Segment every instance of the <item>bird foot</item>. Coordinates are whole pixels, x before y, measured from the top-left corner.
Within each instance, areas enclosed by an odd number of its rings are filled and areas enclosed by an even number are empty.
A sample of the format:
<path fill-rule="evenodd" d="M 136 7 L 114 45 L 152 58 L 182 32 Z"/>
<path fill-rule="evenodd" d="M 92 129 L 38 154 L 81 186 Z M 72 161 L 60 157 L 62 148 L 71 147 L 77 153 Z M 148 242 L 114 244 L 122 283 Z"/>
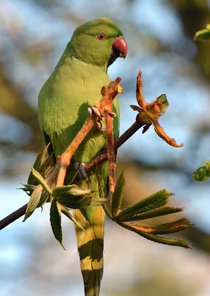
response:
<path fill-rule="evenodd" d="M 99 130 L 104 131 L 105 129 L 105 127 L 102 121 L 102 116 L 99 110 L 96 106 L 91 106 L 89 107 L 88 108 L 88 112 L 90 115 L 90 116 L 94 118 L 96 126 Z"/>
<path fill-rule="evenodd" d="M 94 116 L 97 117 L 102 118 L 101 114 L 99 110 L 96 106 L 90 106 L 88 107 L 88 111 L 90 115 L 90 116 Z"/>
<path fill-rule="evenodd" d="M 77 177 L 80 179 L 78 180 L 86 179 L 88 176 L 85 170 L 85 163 L 75 162 L 73 165 L 74 167 L 77 172 Z"/>

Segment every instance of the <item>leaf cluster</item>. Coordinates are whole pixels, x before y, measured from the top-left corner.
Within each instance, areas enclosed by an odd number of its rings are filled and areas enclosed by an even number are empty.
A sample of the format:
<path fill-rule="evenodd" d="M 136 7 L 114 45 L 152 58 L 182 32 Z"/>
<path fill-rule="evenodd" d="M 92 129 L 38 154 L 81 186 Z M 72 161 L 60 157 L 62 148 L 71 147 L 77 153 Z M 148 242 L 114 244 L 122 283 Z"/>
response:
<path fill-rule="evenodd" d="M 189 227 L 190 223 L 186 218 L 181 218 L 171 222 L 160 224 L 143 225 L 140 221 L 181 212 L 183 208 L 172 207 L 167 205 L 169 199 L 173 194 L 165 190 L 161 190 L 153 194 L 126 208 L 122 208 L 123 194 L 123 189 L 125 185 L 125 180 L 122 172 L 119 177 L 116 186 L 115 190 L 112 197 L 111 202 L 105 209 L 108 216 L 117 223 L 121 226 L 142 236 L 152 241 L 160 243 L 170 245 L 174 245 L 189 248 L 189 246 L 186 241 L 163 236 L 162 235 L 181 231 Z"/>
<path fill-rule="evenodd" d="M 89 188 L 82 189 L 79 185 L 73 183 L 69 185 L 59 186 L 56 187 L 52 190 L 46 180 L 48 175 L 52 171 L 54 166 L 54 162 L 52 156 L 49 156 L 48 157 L 46 147 L 43 152 L 38 155 L 33 167 L 31 168 L 31 172 L 28 179 L 28 184 L 25 184 L 22 189 L 27 192 L 30 197 L 26 210 L 25 214 L 24 221 L 31 216 L 36 209 L 43 206 L 46 202 L 51 202 L 50 211 L 50 221 L 52 230 L 55 237 L 63 247 L 62 231 L 61 218 L 62 214 L 69 218 L 74 224 L 81 228 L 83 228 L 78 221 L 74 217 L 70 209 L 82 209 L 88 207 L 92 202 L 92 194 Z M 75 179 L 73 177 L 72 181 Z"/>
<path fill-rule="evenodd" d="M 53 166 L 52 158 L 47 156 L 45 151 L 41 154 L 39 154 L 33 168 L 32 169 L 28 180 L 32 184 L 26 184 L 23 189 L 29 193 L 30 197 L 29 202 L 25 214 L 24 221 L 32 215 L 36 208 L 41 207 L 47 202 L 51 202 L 50 211 L 50 221 L 52 230 L 55 237 L 63 247 L 62 224 L 62 214 L 69 218 L 77 227 L 84 229 L 75 218 L 71 209 L 83 209 L 89 206 L 97 206 L 102 205 L 108 217 L 122 227 L 126 229 L 134 232 L 152 241 L 169 245 L 174 245 L 188 248 L 189 246 L 185 240 L 163 236 L 163 235 L 181 231 L 189 227 L 190 223 L 186 218 L 175 219 L 174 221 L 161 224 L 144 225 L 141 221 L 181 212 L 182 208 L 168 206 L 169 199 L 173 194 L 165 190 L 161 190 L 153 194 L 126 208 L 123 208 L 123 195 L 125 184 L 124 172 L 122 171 L 116 183 L 115 189 L 111 197 L 106 199 L 102 199 L 96 202 L 93 198 L 93 192 L 88 188 L 82 188 L 76 184 L 65 185 L 56 187 L 52 190 L 46 182 L 46 178 Z M 76 178 L 74 177 L 72 181 Z"/>

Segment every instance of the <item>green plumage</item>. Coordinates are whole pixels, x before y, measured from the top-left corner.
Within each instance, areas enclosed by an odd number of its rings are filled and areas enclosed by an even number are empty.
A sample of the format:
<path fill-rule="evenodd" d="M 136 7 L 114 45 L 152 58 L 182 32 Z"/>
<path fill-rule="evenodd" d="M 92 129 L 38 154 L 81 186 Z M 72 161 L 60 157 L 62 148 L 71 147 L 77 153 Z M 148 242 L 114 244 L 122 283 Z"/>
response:
<path fill-rule="evenodd" d="M 76 29 L 61 58 L 54 70 L 52 74 L 43 86 L 39 94 L 38 110 L 40 123 L 43 133 L 48 136 L 52 145 L 54 153 L 56 157 L 63 152 L 70 143 L 88 117 L 88 106 L 92 106 L 101 99 L 101 87 L 108 84 L 110 80 L 107 74 L 107 69 L 113 49 L 112 45 L 117 36 L 122 36 L 122 32 L 112 21 L 107 18 L 101 18 L 82 25 Z M 99 295 L 100 281 L 102 276 L 103 266 L 103 246 L 104 224 L 104 212 L 101 206 L 92 206 L 83 211 L 75 210 L 75 216 L 85 228 L 85 231 L 76 228 L 76 233 L 81 263 L 81 268 L 85 286 L 85 295 L 94 296 Z M 83 162 L 87 162 L 103 148 L 106 146 L 106 138 L 105 133 L 95 127 L 79 147 L 73 158 L 73 161 Z M 90 187 L 94 194 L 94 198 L 104 197 L 107 193 L 107 180 L 108 174 L 105 163 L 99 167 L 94 169 L 85 180 L 77 180 L 82 187 Z M 112 110 L 118 115 L 114 122 L 114 129 L 115 139 L 118 135 L 118 119 L 119 111 L 117 99 Z M 106 37 L 100 41 L 100 34 Z"/>

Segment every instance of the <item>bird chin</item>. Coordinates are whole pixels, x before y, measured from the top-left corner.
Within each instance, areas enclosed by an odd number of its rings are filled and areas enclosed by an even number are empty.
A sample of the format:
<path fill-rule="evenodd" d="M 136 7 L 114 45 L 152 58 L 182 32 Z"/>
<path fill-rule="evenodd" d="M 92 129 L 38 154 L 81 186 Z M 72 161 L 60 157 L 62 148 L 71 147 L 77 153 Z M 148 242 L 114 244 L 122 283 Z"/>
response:
<path fill-rule="evenodd" d="M 110 58 L 108 62 L 107 68 L 119 57 L 121 57 L 121 52 L 117 50 L 114 48 L 112 48 L 112 52 L 110 56 Z"/>

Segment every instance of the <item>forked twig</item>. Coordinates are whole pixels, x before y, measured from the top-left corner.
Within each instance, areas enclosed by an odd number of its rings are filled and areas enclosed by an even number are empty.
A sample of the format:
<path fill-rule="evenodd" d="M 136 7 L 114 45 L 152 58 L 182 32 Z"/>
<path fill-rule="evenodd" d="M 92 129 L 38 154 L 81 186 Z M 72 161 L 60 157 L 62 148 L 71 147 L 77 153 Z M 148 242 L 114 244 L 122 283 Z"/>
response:
<path fill-rule="evenodd" d="M 102 88 L 102 98 L 100 102 L 95 105 L 97 107 L 101 115 L 105 117 L 106 122 L 108 126 L 108 151 L 105 151 L 96 156 L 87 163 L 85 165 L 85 170 L 88 171 L 94 168 L 95 166 L 108 159 L 110 164 L 109 170 L 111 190 L 113 193 L 115 185 L 115 158 L 114 151 L 124 144 L 132 135 L 142 127 L 145 127 L 143 132 L 147 130 L 150 125 L 153 124 L 156 132 L 161 137 L 170 145 L 176 147 L 180 147 L 181 145 L 176 144 L 175 140 L 168 137 L 162 128 L 161 129 L 157 120 L 163 113 L 168 104 L 164 95 L 160 96 L 153 102 L 149 104 L 144 100 L 143 93 L 142 76 L 140 71 L 137 78 L 136 91 L 138 106 L 131 106 L 134 110 L 139 112 L 137 113 L 136 120 L 127 131 L 122 134 L 115 144 L 115 148 L 113 142 L 113 133 L 110 129 L 112 126 L 112 119 L 110 115 L 112 111 L 112 102 L 118 93 L 118 89 L 121 78 L 118 78 L 108 86 Z M 48 186 L 52 189 L 57 186 L 62 186 L 66 175 L 66 171 L 71 161 L 71 159 L 77 149 L 86 136 L 90 131 L 94 125 L 96 120 L 94 117 L 89 117 L 81 129 L 64 152 L 59 157 L 54 168 L 45 180 Z M 0 230 L 2 229 L 24 215 L 28 204 L 26 204 L 0 221 Z"/>

